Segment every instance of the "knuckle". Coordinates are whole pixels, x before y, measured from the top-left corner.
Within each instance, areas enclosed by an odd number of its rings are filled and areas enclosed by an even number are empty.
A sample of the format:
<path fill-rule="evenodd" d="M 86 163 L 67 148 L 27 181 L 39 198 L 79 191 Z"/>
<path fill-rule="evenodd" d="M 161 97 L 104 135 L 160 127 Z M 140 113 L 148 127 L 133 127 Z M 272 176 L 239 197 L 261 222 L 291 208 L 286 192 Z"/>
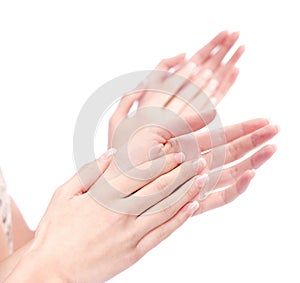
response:
<path fill-rule="evenodd" d="M 234 142 L 230 144 L 229 147 L 229 152 L 231 161 L 237 160 L 239 157 L 239 152 L 240 148 L 238 144 Z"/>
<path fill-rule="evenodd" d="M 173 139 L 169 140 L 170 146 L 170 152 L 177 152 L 180 148 L 179 142 L 178 139 L 174 138 L 176 139 Z"/>
<path fill-rule="evenodd" d="M 160 180 L 159 178 L 156 184 L 156 187 L 157 191 L 164 191 L 165 189 L 168 185 L 168 181 L 165 177 L 161 177 Z"/>
<path fill-rule="evenodd" d="M 191 199 L 195 196 L 196 192 L 196 187 L 193 185 L 191 185 L 186 194 L 188 199 Z"/>
<path fill-rule="evenodd" d="M 240 171 L 238 166 L 234 166 L 230 168 L 230 174 L 234 180 L 238 178 L 237 177 L 241 174 L 239 173 Z"/>
<path fill-rule="evenodd" d="M 132 262 L 136 262 L 144 255 L 142 250 L 143 249 L 139 248 L 139 246 L 136 246 L 131 252 L 130 259 L 128 259 Z"/>
<path fill-rule="evenodd" d="M 222 191 L 221 195 L 223 204 L 225 204 L 225 205 L 229 203 L 230 203 L 230 198 L 228 197 L 228 193 L 225 189 L 224 191 Z"/>
<path fill-rule="evenodd" d="M 165 227 L 161 227 L 158 233 L 158 238 L 159 242 L 160 242 L 166 238 L 168 234 L 168 232 L 166 228 Z"/>
<path fill-rule="evenodd" d="M 165 219 L 169 219 L 173 216 L 172 209 L 171 211 L 170 206 L 169 206 L 165 208 L 164 208 L 162 212 L 163 215 Z"/>

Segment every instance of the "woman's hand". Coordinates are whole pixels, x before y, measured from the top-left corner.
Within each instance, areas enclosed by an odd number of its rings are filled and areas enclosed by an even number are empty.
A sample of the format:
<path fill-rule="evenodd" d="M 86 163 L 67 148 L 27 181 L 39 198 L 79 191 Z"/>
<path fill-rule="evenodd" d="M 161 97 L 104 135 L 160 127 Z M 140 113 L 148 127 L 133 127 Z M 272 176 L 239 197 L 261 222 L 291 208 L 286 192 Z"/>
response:
<path fill-rule="evenodd" d="M 279 129 L 276 125 L 272 125 L 268 119 L 254 119 L 226 127 L 218 131 L 198 133 L 194 136 L 185 136 L 173 139 L 167 143 L 165 152 L 169 153 L 188 146 L 190 139 L 196 139 L 199 147 L 203 153 L 202 157 L 206 160 L 207 165 L 205 170 L 208 175 L 208 181 L 202 190 L 200 196 L 200 206 L 195 215 L 221 206 L 227 204 L 235 199 L 245 191 L 254 175 L 256 170 L 269 159 L 272 157 L 276 150 L 276 146 L 271 144 L 261 146 L 270 140 L 278 133 Z M 225 143 L 221 138 L 219 143 L 212 144 L 212 136 L 225 134 Z M 262 146 L 259 150 L 249 155 L 256 148 Z M 186 155 L 189 154 L 184 151 Z"/>
<path fill-rule="evenodd" d="M 171 153 L 147 163 L 141 165 L 137 169 L 149 168 L 149 165 L 163 165 L 159 173 L 151 167 L 152 179 L 141 179 L 137 181 L 129 177 L 131 172 L 104 181 L 105 172 L 112 160 L 112 151 L 108 151 L 101 158 L 85 166 L 72 178 L 56 191 L 44 216 L 39 225 L 31 247 L 5 282 L 103 282 L 130 266 L 138 260 L 146 253 L 167 237 L 188 219 L 199 207 L 196 200 L 205 182 L 205 176 L 200 175 L 206 165 L 203 159 L 184 162 L 184 153 Z M 105 198 L 101 197 L 101 202 L 110 209 L 98 204 L 97 190 L 106 191 Z M 179 170 L 184 170 L 189 175 L 175 181 Z M 115 188 L 116 192 L 102 186 L 106 183 Z M 116 212 L 115 208 L 127 210 L 120 213 Z M 183 185 L 181 189 L 174 191 L 178 186 Z M 118 189 L 120 194 L 115 194 Z"/>
<path fill-rule="evenodd" d="M 148 126 L 148 131 L 143 130 L 132 135 L 130 141 L 120 138 L 127 131 L 120 132 L 119 126 L 127 120 L 131 107 L 137 101 L 137 113 L 142 113 L 148 108 L 150 112 L 160 108 L 173 113 L 184 121 L 192 121 L 191 117 L 195 117 L 211 106 L 216 106 L 226 94 L 237 78 L 238 70 L 235 66 L 245 49 L 241 45 L 227 62 L 223 62 L 224 57 L 231 49 L 239 37 L 237 33 L 222 32 L 201 49 L 189 60 L 185 61 L 185 53 L 172 58 L 163 60 L 149 76 L 136 90 L 122 98 L 115 112 L 110 119 L 109 132 L 109 145 L 118 140 L 117 146 L 127 143 L 128 154 L 134 161 L 139 162 L 147 160 L 150 151 L 155 152 L 154 148 L 158 148 L 160 152 L 168 153 L 172 151 L 172 147 L 183 150 L 187 158 L 191 157 L 190 150 L 192 142 L 197 139 L 198 153 L 203 155 L 208 164 L 207 169 L 209 180 L 201 194 L 202 201 L 197 214 L 225 204 L 233 200 L 244 191 L 254 175 L 256 169 L 269 159 L 277 149 L 273 144 L 265 146 L 244 160 L 242 158 L 256 148 L 269 140 L 278 133 L 278 128 L 265 119 L 255 119 L 217 130 L 175 137 L 161 127 L 154 129 Z M 212 112 L 207 112 L 197 128 L 197 121 L 191 128 L 190 133 L 209 124 L 214 117 Z M 114 175 L 115 168 L 109 168 L 108 173 Z M 163 91 L 154 91 L 150 89 L 159 89 Z M 226 165 L 225 170 L 222 165 Z"/>
<path fill-rule="evenodd" d="M 245 50 L 244 46 L 240 46 L 229 60 L 224 63 L 224 57 L 232 48 L 240 35 L 236 32 L 231 34 L 225 31 L 223 31 L 197 52 L 187 61 L 184 53 L 172 58 L 162 60 L 155 69 L 143 83 L 134 90 L 132 94 L 128 94 L 123 97 L 120 102 L 117 109 L 110 120 L 109 129 L 109 137 L 108 146 L 112 147 L 112 138 L 116 129 L 122 120 L 127 117 L 129 111 L 134 102 L 138 103 L 138 109 L 146 107 L 156 107 L 166 109 L 184 118 L 190 115 L 195 111 L 192 106 L 197 106 L 197 110 L 203 112 L 208 103 L 207 98 L 215 106 L 222 100 L 236 80 L 239 72 L 236 64 Z M 153 91 L 150 89 L 156 89 L 159 91 Z"/>

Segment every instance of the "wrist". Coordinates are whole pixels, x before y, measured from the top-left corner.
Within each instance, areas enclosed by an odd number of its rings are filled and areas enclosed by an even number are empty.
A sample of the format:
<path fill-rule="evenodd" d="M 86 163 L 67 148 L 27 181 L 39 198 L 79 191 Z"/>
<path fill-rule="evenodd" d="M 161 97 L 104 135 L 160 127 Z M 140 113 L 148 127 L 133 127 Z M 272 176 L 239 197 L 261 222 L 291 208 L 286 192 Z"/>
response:
<path fill-rule="evenodd" d="M 64 283 L 68 282 L 61 273 L 56 267 L 55 263 L 46 256 L 44 256 L 37 252 L 31 252 L 24 256 L 20 261 L 4 282 L 6 283 L 21 282 L 25 283 L 34 282 L 38 282 L 49 283 L 47 282 L 56 283 Z"/>

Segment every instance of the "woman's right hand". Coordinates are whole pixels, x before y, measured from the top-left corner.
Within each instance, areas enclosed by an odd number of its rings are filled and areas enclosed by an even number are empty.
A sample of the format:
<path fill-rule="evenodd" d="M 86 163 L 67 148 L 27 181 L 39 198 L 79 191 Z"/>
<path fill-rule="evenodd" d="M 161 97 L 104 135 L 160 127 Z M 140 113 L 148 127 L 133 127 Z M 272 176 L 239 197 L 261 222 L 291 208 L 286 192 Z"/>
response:
<path fill-rule="evenodd" d="M 145 177 L 145 171 L 149 177 L 138 179 L 130 177 L 131 171 L 110 179 L 105 176 L 105 172 L 112 160 L 112 151 L 109 151 L 99 159 L 85 166 L 72 178 L 58 189 L 55 193 L 46 212 L 37 229 L 35 237 L 31 246 L 5 282 L 103 282 L 132 265 L 151 249 L 167 237 L 188 219 L 199 208 L 197 197 L 205 182 L 205 176 L 200 175 L 205 165 L 204 159 L 185 162 L 183 153 L 171 153 L 141 165 L 136 168 Z M 182 170 L 186 174 L 178 174 Z M 181 185 L 180 190 L 174 190 Z M 185 183 L 189 178 L 191 182 Z"/>

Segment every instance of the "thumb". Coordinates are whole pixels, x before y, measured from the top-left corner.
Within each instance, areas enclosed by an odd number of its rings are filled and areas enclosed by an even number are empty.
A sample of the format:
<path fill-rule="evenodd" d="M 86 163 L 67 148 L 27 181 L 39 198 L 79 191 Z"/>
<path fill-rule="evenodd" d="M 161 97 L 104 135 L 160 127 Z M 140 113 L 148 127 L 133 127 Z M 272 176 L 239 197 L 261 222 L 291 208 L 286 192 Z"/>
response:
<path fill-rule="evenodd" d="M 106 170 L 109 166 L 116 151 L 114 148 L 110 148 L 103 154 L 97 159 L 90 163 L 84 165 L 67 183 L 63 186 L 68 193 L 72 196 L 79 194 L 83 194 L 87 192 L 90 188 Z"/>

